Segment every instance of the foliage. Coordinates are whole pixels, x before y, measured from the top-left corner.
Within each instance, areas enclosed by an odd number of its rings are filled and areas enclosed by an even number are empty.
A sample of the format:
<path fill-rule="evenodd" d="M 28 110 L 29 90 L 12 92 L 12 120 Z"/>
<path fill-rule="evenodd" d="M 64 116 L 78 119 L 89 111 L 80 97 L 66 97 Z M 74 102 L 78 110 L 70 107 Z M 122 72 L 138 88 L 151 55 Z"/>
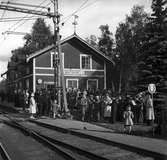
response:
<path fill-rule="evenodd" d="M 52 43 L 53 43 L 53 36 L 52 34 L 49 26 L 47 26 L 44 20 L 45 19 L 39 18 L 38 18 L 34 24 L 32 28 L 31 34 L 26 34 L 24 38 L 25 42 L 25 43 L 24 47 L 28 49 L 29 49 L 30 53 L 32 53 L 34 51 L 39 50 L 43 48 Z"/>
<path fill-rule="evenodd" d="M 116 69 L 119 73 L 119 79 L 117 76 L 117 81 L 115 82 L 119 83 L 119 93 L 123 92 L 126 93 L 130 90 L 135 90 L 135 85 L 131 84 L 135 82 L 137 78 L 137 73 L 136 75 L 138 57 L 140 53 L 139 51 L 142 43 L 142 38 L 146 21 L 146 20 L 148 16 L 144 10 L 144 6 L 137 6 L 139 5 L 132 7 L 131 15 L 127 15 L 126 18 L 125 22 L 121 22 L 117 28 L 115 37 L 116 41 L 116 54 L 118 58 L 117 59 L 117 69 Z"/>
<path fill-rule="evenodd" d="M 150 83 L 155 83 L 157 87 L 158 93 L 157 99 L 158 98 L 160 102 L 159 105 L 162 101 L 163 97 L 167 90 L 166 86 L 167 84 L 167 54 L 167 8 L 164 7 L 167 3 L 167 1 L 163 0 L 153 0 L 152 3 L 152 10 L 153 12 L 147 24 L 145 29 L 143 42 L 142 44 L 140 60 L 138 64 L 139 72 L 138 88 L 141 90 L 146 90 L 147 85 Z"/>
<path fill-rule="evenodd" d="M 20 47 L 12 51 L 12 54 L 11 61 L 17 64 L 17 68 L 18 72 L 20 72 L 24 73 L 26 68 L 21 65 L 24 64 L 25 66 L 26 56 L 34 52 L 43 48 L 52 43 L 53 43 L 53 36 L 51 32 L 50 27 L 46 25 L 44 19 L 40 18 L 38 18 L 33 25 L 32 30 L 30 34 L 26 34 L 24 37 L 25 43 L 23 47 Z"/>
<path fill-rule="evenodd" d="M 95 35 L 91 35 L 88 37 L 86 37 L 86 41 L 92 46 L 96 48 L 98 47 L 97 42 L 97 37 Z"/>
<path fill-rule="evenodd" d="M 32 53 L 45 47 L 53 42 L 53 36 L 51 32 L 50 27 L 45 24 L 44 19 L 40 18 L 38 18 L 33 25 L 32 30 L 30 34 L 26 34 L 23 39 L 25 40 L 25 43 L 23 47 L 20 47 L 12 51 L 12 56 L 18 63 L 23 62 L 25 61 L 26 55 L 28 55 Z"/>
<path fill-rule="evenodd" d="M 103 52 L 104 54 L 108 56 L 112 56 L 113 47 L 113 43 L 114 41 L 112 37 L 113 33 L 112 35 L 112 32 L 110 32 L 109 27 L 108 25 L 102 25 L 98 28 L 101 30 L 101 37 L 99 37 L 99 41 L 98 44 L 99 50 Z"/>

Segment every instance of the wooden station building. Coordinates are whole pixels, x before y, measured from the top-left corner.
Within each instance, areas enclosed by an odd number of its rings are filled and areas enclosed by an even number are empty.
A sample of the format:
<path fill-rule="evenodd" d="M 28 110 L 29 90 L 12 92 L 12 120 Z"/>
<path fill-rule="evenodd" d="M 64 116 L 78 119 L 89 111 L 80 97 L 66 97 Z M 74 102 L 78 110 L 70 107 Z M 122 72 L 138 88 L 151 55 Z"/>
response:
<path fill-rule="evenodd" d="M 112 75 L 111 68 L 113 68 L 114 62 L 110 59 L 77 35 L 73 33 L 73 35 L 61 40 L 62 54 L 62 63 L 64 71 L 64 76 L 66 88 L 70 88 L 89 89 L 89 88 L 96 89 L 105 89 L 110 87 L 111 79 Z M 15 79 L 11 80 L 8 74 L 7 78 L 10 89 L 18 90 L 18 89 L 22 90 L 27 89 L 34 92 L 38 89 L 44 88 L 49 89 L 53 88 L 54 84 L 54 65 L 53 67 L 54 59 L 54 45 L 51 45 L 30 55 L 26 59 L 26 64 L 19 66 L 23 69 L 22 73 L 15 73 Z"/>

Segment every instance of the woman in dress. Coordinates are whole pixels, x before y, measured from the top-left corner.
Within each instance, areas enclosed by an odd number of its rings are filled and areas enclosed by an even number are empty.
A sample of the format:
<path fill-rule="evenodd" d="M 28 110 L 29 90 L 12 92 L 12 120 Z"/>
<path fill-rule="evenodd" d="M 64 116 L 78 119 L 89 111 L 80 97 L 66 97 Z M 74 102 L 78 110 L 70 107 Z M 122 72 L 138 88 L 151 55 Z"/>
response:
<path fill-rule="evenodd" d="M 109 121 L 111 121 L 111 117 L 112 105 L 112 100 L 109 95 L 110 94 L 106 93 L 103 99 L 104 114 L 104 118 Z"/>
<path fill-rule="evenodd" d="M 146 99 L 145 103 L 146 107 L 146 115 L 147 125 L 152 125 L 154 122 L 155 117 L 154 112 L 153 103 L 153 99 L 152 99 L 150 94 L 148 92 L 146 95 Z"/>
<path fill-rule="evenodd" d="M 34 119 L 35 117 L 34 116 L 36 113 L 36 103 L 34 97 L 34 93 L 31 93 L 30 102 L 29 106 L 30 110 L 30 114 L 32 115 L 29 117 Z"/>

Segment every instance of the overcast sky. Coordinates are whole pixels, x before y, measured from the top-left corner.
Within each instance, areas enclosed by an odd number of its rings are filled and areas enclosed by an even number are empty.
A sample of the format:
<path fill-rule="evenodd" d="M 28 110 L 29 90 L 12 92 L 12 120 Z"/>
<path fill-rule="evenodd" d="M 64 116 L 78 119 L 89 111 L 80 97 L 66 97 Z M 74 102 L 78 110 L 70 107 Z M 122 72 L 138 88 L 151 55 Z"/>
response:
<path fill-rule="evenodd" d="M 65 23 L 61 28 L 61 35 L 64 37 L 71 35 L 74 31 L 72 23 L 74 18 L 66 18 L 71 14 L 77 10 L 79 11 L 76 14 L 80 17 L 76 20 L 78 21 L 77 30 L 77 34 L 83 38 L 84 38 L 92 34 L 99 36 L 100 34 L 99 26 L 103 24 L 108 24 L 111 32 L 115 33 L 117 27 L 119 23 L 125 20 L 125 15 L 130 14 L 131 8 L 135 5 L 145 5 L 145 11 L 149 13 L 151 10 L 150 8 L 151 4 L 151 0 L 59 0 L 59 10 L 62 15 L 61 18 L 63 22 L 64 19 Z M 30 32 L 33 24 L 35 20 L 31 21 L 27 21 L 13 22 L 0 22 L 0 74 L 6 71 L 7 67 L 7 62 L 9 61 L 11 54 L 11 50 L 15 49 L 19 47 L 23 46 L 24 40 L 22 35 L 2 35 L 1 33 L 9 30 L 13 31 L 14 30 L 18 32 Z M 11 2 L 23 3 L 37 5 L 41 4 L 43 2 L 43 6 L 49 5 L 52 8 L 53 5 L 50 0 L 10 0 Z M 5 18 L 14 17 L 33 16 L 20 13 L 6 11 L 0 10 L 0 19 Z M 53 28 L 53 23 L 51 19 L 50 20 L 46 19 L 46 22 Z M 7 2 L 8 0 L 0 0 L 0 2 Z"/>

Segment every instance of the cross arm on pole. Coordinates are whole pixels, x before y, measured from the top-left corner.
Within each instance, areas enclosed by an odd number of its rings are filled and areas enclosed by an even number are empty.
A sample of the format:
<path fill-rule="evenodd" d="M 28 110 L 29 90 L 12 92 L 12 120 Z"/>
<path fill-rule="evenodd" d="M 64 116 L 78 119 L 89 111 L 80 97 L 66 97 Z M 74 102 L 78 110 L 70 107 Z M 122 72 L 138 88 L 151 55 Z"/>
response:
<path fill-rule="evenodd" d="M 50 12 L 45 12 L 34 10 L 23 8 L 10 6 L 8 5 L 0 5 L 0 9 L 3 10 L 13 11 L 18 12 L 30 14 L 41 15 L 41 16 L 54 17 L 54 14 Z"/>

